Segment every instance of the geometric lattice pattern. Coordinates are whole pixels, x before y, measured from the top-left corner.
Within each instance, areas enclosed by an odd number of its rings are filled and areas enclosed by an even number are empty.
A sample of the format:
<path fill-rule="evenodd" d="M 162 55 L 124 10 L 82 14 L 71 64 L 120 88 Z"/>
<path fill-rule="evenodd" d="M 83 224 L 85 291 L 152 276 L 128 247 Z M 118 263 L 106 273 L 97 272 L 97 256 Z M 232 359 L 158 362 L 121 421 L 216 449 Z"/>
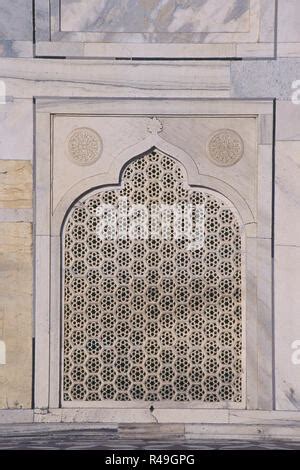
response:
<path fill-rule="evenodd" d="M 63 397 L 65 401 L 101 401 L 105 400 L 124 401 L 198 401 L 212 403 L 227 401 L 238 403 L 242 402 L 242 356 L 241 236 L 238 222 L 232 210 L 220 199 L 202 189 L 188 188 L 185 183 L 181 164 L 158 150 L 154 150 L 127 165 L 122 177 L 122 189 L 99 190 L 76 203 L 69 214 L 65 227 L 63 244 L 64 262 L 64 294 L 63 317 L 64 326 L 63 367 Z M 119 196 L 127 196 L 129 202 L 149 206 L 153 203 L 176 204 L 183 202 L 205 205 L 204 246 L 196 250 L 187 250 L 185 240 L 146 239 L 142 240 L 100 240 L 95 230 L 99 220 L 95 212 L 100 203 L 115 203 Z"/>

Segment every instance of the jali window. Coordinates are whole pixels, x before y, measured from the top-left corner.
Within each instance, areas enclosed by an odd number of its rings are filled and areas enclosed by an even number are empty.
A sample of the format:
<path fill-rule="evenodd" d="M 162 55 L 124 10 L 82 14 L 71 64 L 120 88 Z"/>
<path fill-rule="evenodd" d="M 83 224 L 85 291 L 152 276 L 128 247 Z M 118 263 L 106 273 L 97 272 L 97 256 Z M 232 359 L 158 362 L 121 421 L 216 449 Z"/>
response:
<path fill-rule="evenodd" d="M 239 404 L 244 400 L 243 381 L 243 336 L 242 273 L 241 269 L 242 253 L 240 224 L 233 209 L 221 198 L 208 190 L 188 187 L 182 165 L 176 160 L 155 149 L 127 164 L 122 174 L 120 187 L 95 190 L 74 204 L 68 215 L 63 232 L 63 396 L 64 401 L 102 402 L 107 400 L 130 402 L 176 401 L 183 402 L 196 401 L 213 404 L 228 402 Z M 115 204 L 118 198 L 126 196 L 129 204 L 141 204 L 147 207 L 160 204 L 168 205 L 197 204 L 204 207 L 203 246 L 188 250 L 185 237 L 169 239 L 163 237 L 117 238 L 105 239 L 97 234 L 99 219 L 98 207 L 102 204 Z"/>

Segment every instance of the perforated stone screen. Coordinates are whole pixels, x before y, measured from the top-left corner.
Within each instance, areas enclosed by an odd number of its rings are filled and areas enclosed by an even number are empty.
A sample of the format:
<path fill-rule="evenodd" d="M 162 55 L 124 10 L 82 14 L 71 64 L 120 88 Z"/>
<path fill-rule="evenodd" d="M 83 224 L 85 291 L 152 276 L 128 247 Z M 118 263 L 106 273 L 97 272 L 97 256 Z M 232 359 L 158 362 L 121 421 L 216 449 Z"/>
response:
<path fill-rule="evenodd" d="M 242 315 L 241 235 L 239 224 L 232 209 L 222 199 L 203 189 L 187 187 L 181 164 L 156 149 L 128 164 L 123 173 L 121 188 L 94 191 L 73 206 L 65 223 L 63 245 L 64 271 L 63 332 L 63 399 L 68 402 L 75 401 L 95 402 L 107 400 L 120 401 L 195 401 L 217 403 L 226 401 L 240 403 L 243 399 L 242 342 L 243 338 Z M 204 246 L 197 249 L 187 249 L 187 242 L 184 238 L 170 240 L 149 238 L 132 240 L 124 239 L 102 240 L 96 233 L 99 217 L 96 212 L 99 204 L 115 204 L 119 196 L 127 196 L 129 203 L 143 204 L 149 207 L 154 203 L 173 204 L 204 204 Z"/>

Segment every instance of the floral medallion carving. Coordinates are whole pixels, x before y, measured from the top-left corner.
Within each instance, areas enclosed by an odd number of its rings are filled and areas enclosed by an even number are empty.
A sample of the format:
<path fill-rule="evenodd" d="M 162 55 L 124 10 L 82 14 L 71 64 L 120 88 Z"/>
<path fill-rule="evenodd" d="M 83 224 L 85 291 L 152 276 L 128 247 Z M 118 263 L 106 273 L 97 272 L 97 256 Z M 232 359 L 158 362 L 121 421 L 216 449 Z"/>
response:
<path fill-rule="evenodd" d="M 236 132 L 230 129 L 220 129 L 211 135 L 208 141 L 207 146 L 207 155 L 210 160 L 214 163 L 219 166 L 231 166 L 235 164 L 242 158 L 244 151 L 244 144 L 242 139 L 240 135 Z"/>
<path fill-rule="evenodd" d="M 163 125 L 161 121 L 156 117 L 153 117 L 148 121 L 147 130 L 150 134 L 155 135 L 156 135 L 163 131 Z"/>
<path fill-rule="evenodd" d="M 101 138 L 97 132 L 92 129 L 83 127 L 74 130 L 69 136 L 67 140 L 67 147 L 68 155 L 71 161 L 76 164 L 82 166 L 86 166 L 94 164 L 100 157 L 102 152 L 103 147 Z"/>

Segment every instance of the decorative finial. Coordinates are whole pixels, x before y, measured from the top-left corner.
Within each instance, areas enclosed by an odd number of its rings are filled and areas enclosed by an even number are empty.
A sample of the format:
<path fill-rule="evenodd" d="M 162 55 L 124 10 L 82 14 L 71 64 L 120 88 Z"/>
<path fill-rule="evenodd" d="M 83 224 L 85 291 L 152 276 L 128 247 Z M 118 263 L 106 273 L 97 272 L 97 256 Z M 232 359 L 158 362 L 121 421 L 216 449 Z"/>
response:
<path fill-rule="evenodd" d="M 159 133 L 162 132 L 163 128 L 163 124 L 162 123 L 157 117 L 154 117 L 150 119 L 148 123 L 147 129 L 149 133 L 154 134 L 154 135 Z"/>

